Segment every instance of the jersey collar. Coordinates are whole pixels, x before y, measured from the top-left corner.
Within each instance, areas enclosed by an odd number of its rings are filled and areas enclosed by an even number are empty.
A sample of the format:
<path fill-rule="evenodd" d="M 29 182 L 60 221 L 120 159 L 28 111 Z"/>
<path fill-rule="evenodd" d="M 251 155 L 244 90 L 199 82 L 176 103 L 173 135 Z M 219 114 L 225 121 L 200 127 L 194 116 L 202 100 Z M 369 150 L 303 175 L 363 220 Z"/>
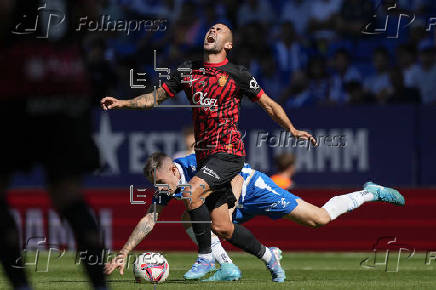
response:
<path fill-rule="evenodd" d="M 185 175 L 183 170 L 180 164 L 176 162 L 175 163 L 175 164 L 181 176 L 180 180 L 179 181 L 178 185 L 185 184 L 187 183 Z"/>
<path fill-rule="evenodd" d="M 224 60 L 218 63 L 212 63 L 204 62 L 204 66 L 209 67 L 216 67 L 226 65 L 228 63 L 228 59 L 226 57 Z"/>

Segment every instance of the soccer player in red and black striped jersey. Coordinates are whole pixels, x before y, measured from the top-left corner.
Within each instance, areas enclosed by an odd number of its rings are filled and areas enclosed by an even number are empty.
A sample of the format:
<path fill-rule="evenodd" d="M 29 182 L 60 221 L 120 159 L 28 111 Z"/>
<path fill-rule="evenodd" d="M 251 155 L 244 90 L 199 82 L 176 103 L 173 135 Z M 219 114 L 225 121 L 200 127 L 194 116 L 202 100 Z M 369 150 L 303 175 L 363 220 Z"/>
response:
<path fill-rule="evenodd" d="M 193 108 L 193 119 L 196 144 L 195 149 L 198 168 L 198 173 L 189 181 L 190 187 L 184 187 L 183 196 L 187 198 L 186 205 L 193 223 L 193 230 L 197 239 L 199 256 L 192 268 L 185 275 L 185 279 L 198 279 L 214 268 L 211 250 L 210 229 L 234 245 L 256 256 L 265 262 L 275 282 L 284 282 L 285 274 L 275 254 L 263 245 L 242 225 L 232 223 L 227 209 L 233 207 L 236 200 L 232 193 L 230 181 L 241 171 L 244 163 L 245 152 L 241 134 L 238 130 L 239 112 L 242 97 L 246 96 L 258 104 L 280 125 L 296 137 L 308 139 L 315 144 L 315 140 L 308 132 L 296 130 L 281 106 L 267 96 L 250 73 L 242 66 L 232 64 L 227 59 L 227 54 L 232 48 L 232 32 L 225 24 L 216 24 L 207 31 L 204 40 L 204 57 L 202 61 L 188 61 L 179 66 L 185 70 L 178 70 L 155 92 L 158 104 L 174 95 L 183 89 Z M 151 109 L 154 105 L 154 94 L 143 94 L 131 100 L 121 100 L 111 97 L 102 98 L 101 103 L 104 110 L 120 108 Z"/>

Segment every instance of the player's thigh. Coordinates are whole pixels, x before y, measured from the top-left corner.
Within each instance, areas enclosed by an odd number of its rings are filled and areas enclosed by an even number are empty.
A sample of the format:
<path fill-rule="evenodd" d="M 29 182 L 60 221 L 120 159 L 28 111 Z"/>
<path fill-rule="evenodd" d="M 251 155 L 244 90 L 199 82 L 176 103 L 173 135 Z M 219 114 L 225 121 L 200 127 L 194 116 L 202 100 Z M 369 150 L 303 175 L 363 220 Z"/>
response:
<path fill-rule="evenodd" d="M 199 165 L 198 170 L 196 176 L 202 180 L 214 191 L 224 188 L 227 188 L 232 181 L 240 172 L 244 164 L 244 157 L 238 156 L 220 152 L 212 155 L 203 163 Z M 239 182 L 242 183 L 242 180 Z"/>
<path fill-rule="evenodd" d="M 246 193 L 241 212 L 248 217 L 259 215 L 264 215 L 274 220 L 279 219 L 291 212 L 292 212 L 297 205 L 297 201 L 299 197 L 279 187 L 266 175 L 260 172 L 256 172 L 253 176 L 251 181 L 247 188 Z"/>
<path fill-rule="evenodd" d="M 292 220 L 300 224 L 312 227 L 318 227 L 326 224 L 330 222 L 330 218 L 326 210 L 318 207 L 301 199 L 297 199 L 297 205 L 291 212 L 284 216 L 284 218 Z"/>
<path fill-rule="evenodd" d="M 219 207 L 215 208 L 211 211 L 210 215 L 212 222 L 212 229 L 214 233 L 221 237 L 227 238 L 231 238 L 231 236 L 233 232 L 234 227 L 232 222 L 227 203 L 225 203 Z"/>

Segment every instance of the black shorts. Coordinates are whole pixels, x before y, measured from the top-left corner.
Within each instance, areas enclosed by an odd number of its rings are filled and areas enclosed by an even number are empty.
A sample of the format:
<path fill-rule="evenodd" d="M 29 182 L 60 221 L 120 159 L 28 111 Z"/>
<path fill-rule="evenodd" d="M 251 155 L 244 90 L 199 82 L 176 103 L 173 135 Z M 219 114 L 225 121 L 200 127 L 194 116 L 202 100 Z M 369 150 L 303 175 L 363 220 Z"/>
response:
<path fill-rule="evenodd" d="M 34 115 L 26 113 L 24 102 L 5 102 L 0 110 L 0 121 L 2 125 L 2 132 L 3 136 L 0 148 L 2 156 L 0 168 L 0 174 L 9 175 L 20 171 L 25 172 L 29 171 L 36 165 L 42 165 L 49 181 L 67 177 L 80 175 L 91 172 L 99 167 L 99 153 L 92 137 L 91 128 L 91 120 L 89 111 L 72 117 L 65 114 L 56 114 Z"/>
<path fill-rule="evenodd" d="M 199 164 L 196 176 L 206 181 L 210 188 L 213 192 L 205 199 L 205 203 L 210 212 L 215 208 L 217 208 L 226 203 L 228 204 L 229 208 L 233 208 L 237 200 L 232 191 L 231 182 L 234 177 L 239 174 L 244 165 L 245 157 L 243 156 L 238 156 L 226 153 L 219 152 L 212 155 L 207 158 Z"/>

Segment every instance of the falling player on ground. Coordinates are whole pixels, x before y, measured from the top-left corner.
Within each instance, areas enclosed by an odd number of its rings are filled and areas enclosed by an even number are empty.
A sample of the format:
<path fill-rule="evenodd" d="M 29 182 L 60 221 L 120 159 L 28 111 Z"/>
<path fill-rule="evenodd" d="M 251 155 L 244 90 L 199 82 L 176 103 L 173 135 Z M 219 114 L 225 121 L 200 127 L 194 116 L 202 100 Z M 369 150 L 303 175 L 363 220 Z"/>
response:
<path fill-rule="evenodd" d="M 309 203 L 276 185 L 266 174 L 251 168 L 246 162 L 240 173 L 241 178 L 236 178 L 232 185 L 235 196 L 238 200 L 238 205 L 230 210 L 233 223 L 241 224 L 256 216 L 261 215 L 267 216 L 274 220 L 283 218 L 292 220 L 300 224 L 316 228 L 327 224 L 342 214 L 360 207 L 363 203 L 373 201 L 383 201 L 398 205 L 404 205 L 404 198 L 398 191 L 369 182 L 365 184 L 363 190 L 333 197 L 320 208 Z M 196 173 L 197 164 L 194 154 L 172 160 L 165 153 L 156 152 L 149 157 L 144 170 L 144 174 L 151 183 L 161 184 L 160 193 L 153 198 L 153 204 L 149 208 L 146 215 L 140 221 L 117 257 L 106 265 L 106 273 L 109 274 L 118 267 L 122 273 L 128 255 L 146 236 L 154 227 L 158 216 L 173 198 L 182 199 L 181 189 Z M 216 261 L 220 262 L 221 268 L 211 277 L 206 281 L 235 280 L 240 279 L 241 273 L 222 246 L 218 237 L 212 233 L 212 253 Z M 183 223 L 187 233 L 194 242 L 197 242 L 190 223 Z M 281 258 L 281 251 L 277 248 L 271 247 L 278 260 Z M 183 220 L 189 220 L 189 216 L 184 212 Z"/>

